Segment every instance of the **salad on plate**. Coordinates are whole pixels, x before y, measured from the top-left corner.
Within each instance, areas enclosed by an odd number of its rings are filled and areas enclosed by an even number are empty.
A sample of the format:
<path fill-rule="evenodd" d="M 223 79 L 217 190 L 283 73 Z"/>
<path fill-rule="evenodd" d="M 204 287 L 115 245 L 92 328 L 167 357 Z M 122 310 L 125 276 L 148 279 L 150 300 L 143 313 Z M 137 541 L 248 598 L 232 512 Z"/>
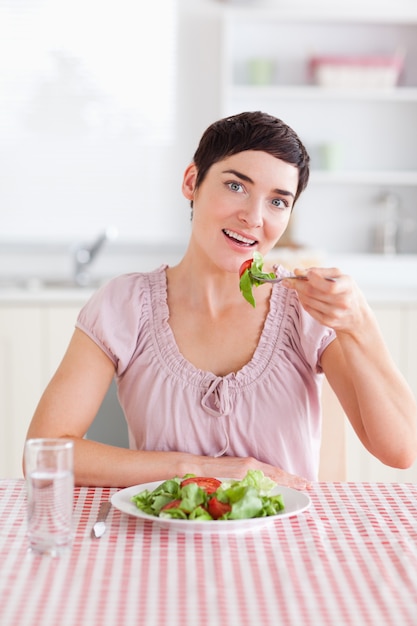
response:
<path fill-rule="evenodd" d="M 231 479 L 223 480 L 212 477 L 200 477 L 190 474 L 183 477 L 174 477 L 163 482 L 151 491 L 146 489 L 132 496 L 131 501 L 144 513 L 164 519 L 193 520 L 195 521 L 238 520 L 258 518 L 276 515 L 285 509 L 282 494 L 271 493 L 277 485 L 274 481 L 267 477 L 259 470 L 249 470 L 243 480 L 235 480 Z"/>

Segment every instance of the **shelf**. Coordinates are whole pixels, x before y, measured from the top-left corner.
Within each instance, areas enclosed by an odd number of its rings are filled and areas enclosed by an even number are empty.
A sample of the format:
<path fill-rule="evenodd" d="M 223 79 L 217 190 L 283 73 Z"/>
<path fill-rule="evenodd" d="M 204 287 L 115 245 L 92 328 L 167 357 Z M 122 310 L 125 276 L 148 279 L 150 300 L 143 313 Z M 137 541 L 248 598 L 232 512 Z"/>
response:
<path fill-rule="evenodd" d="M 230 96 L 233 98 L 246 99 L 257 98 L 297 100 L 317 100 L 321 101 L 336 100 L 348 100 L 369 101 L 392 102 L 396 103 L 407 102 L 413 103 L 417 102 L 417 87 L 404 87 L 372 89 L 352 89 L 334 88 L 334 89 L 312 86 L 282 86 L 270 85 L 264 86 L 242 85 L 235 85 L 230 88 Z"/>
<path fill-rule="evenodd" d="M 401 225 L 400 246 L 402 251 L 416 251 L 415 234 L 408 225 L 417 223 L 417 150 L 414 131 L 417 112 L 417 0 L 353 0 L 346 4 L 328 0 L 253 0 L 226 9 L 221 20 L 221 42 L 218 68 L 220 109 L 225 117 L 244 111 L 264 111 L 283 119 L 298 133 L 311 156 L 311 173 L 307 199 L 300 202 L 294 236 L 308 247 L 341 252 L 351 250 L 360 252 L 370 249 L 378 213 L 379 196 L 384 190 L 397 194 L 406 219 Z M 406 58 L 396 86 L 359 88 L 346 86 L 322 87 L 316 83 L 308 65 L 313 56 L 389 57 L 403 52 Z M 256 67 L 255 60 L 265 60 L 267 64 Z"/>
<path fill-rule="evenodd" d="M 332 171 L 316 170 L 312 170 L 310 180 L 311 184 L 331 185 L 358 184 L 368 185 L 401 186 L 417 186 L 417 171 L 346 171 L 338 170 Z"/>
<path fill-rule="evenodd" d="M 254 20 L 268 21 L 275 20 L 280 22 L 289 21 L 301 23 L 306 22 L 323 22 L 331 23 L 335 21 L 343 21 L 347 23 L 354 23 L 361 22 L 375 24 L 395 23 L 400 24 L 417 23 L 417 5 L 411 0 L 398 0 L 394 3 L 390 2 L 380 2 L 372 6 L 359 0 L 348 3 L 336 3 L 332 0 L 311 3 L 310 1 L 284 0 L 278 4 L 273 0 L 261 0 L 252 6 L 237 5 L 233 6 L 220 4 L 219 8 L 232 19 Z"/>

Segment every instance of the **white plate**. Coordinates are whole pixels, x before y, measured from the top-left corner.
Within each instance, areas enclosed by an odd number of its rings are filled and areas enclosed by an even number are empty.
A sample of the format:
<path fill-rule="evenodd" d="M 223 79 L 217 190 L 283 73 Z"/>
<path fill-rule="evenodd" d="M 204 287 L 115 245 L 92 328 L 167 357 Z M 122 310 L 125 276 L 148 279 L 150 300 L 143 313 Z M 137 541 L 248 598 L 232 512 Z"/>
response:
<path fill-rule="evenodd" d="M 240 520 L 204 521 L 161 518 L 147 514 L 136 507 L 131 498 L 135 495 L 145 490 L 152 491 L 164 481 L 157 481 L 138 485 L 123 489 L 112 496 L 111 501 L 114 507 L 127 514 L 141 519 L 151 521 L 161 526 L 184 532 L 197 532 L 204 533 L 208 532 L 221 533 L 255 529 L 277 520 L 300 514 L 310 506 L 311 501 L 307 493 L 279 485 L 272 490 L 270 494 L 282 494 L 285 507 L 278 515 Z M 219 480 L 231 480 L 223 478 Z"/>

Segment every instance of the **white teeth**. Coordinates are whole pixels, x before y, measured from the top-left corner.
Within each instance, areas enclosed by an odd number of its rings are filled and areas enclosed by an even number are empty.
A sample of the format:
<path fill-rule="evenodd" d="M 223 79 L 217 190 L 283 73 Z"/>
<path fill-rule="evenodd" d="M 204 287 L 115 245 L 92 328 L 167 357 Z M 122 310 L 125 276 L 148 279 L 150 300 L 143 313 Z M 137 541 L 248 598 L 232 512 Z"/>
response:
<path fill-rule="evenodd" d="M 228 236 L 241 242 L 249 245 L 253 244 L 257 241 L 255 240 L 246 238 L 233 231 L 228 230 L 224 229 L 225 234 L 229 235 Z"/>

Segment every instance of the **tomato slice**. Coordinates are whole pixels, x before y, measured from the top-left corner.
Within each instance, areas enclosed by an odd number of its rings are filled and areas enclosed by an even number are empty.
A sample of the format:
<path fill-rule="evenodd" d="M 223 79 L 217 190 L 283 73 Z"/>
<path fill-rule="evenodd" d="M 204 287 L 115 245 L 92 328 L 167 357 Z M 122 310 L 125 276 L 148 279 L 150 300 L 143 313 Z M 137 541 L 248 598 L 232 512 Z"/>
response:
<path fill-rule="evenodd" d="M 212 518 L 216 520 L 221 517 L 228 512 L 232 510 L 230 504 L 219 501 L 214 495 L 209 501 L 207 507 L 208 511 Z"/>
<path fill-rule="evenodd" d="M 241 277 L 246 270 L 250 268 L 253 262 L 253 259 L 249 259 L 245 261 L 244 261 L 240 267 L 239 272 L 239 277 Z"/>
<path fill-rule="evenodd" d="M 181 503 L 181 501 L 180 499 L 176 499 L 169 502 L 162 507 L 161 510 L 166 510 L 174 508 L 178 508 Z"/>
<path fill-rule="evenodd" d="M 208 494 L 214 493 L 221 485 L 221 481 L 215 478 L 211 477 L 189 477 L 191 478 L 184 479 L 181 483 L 181 487 L 191 483 L 195 483 L 201 488 Z"/>

